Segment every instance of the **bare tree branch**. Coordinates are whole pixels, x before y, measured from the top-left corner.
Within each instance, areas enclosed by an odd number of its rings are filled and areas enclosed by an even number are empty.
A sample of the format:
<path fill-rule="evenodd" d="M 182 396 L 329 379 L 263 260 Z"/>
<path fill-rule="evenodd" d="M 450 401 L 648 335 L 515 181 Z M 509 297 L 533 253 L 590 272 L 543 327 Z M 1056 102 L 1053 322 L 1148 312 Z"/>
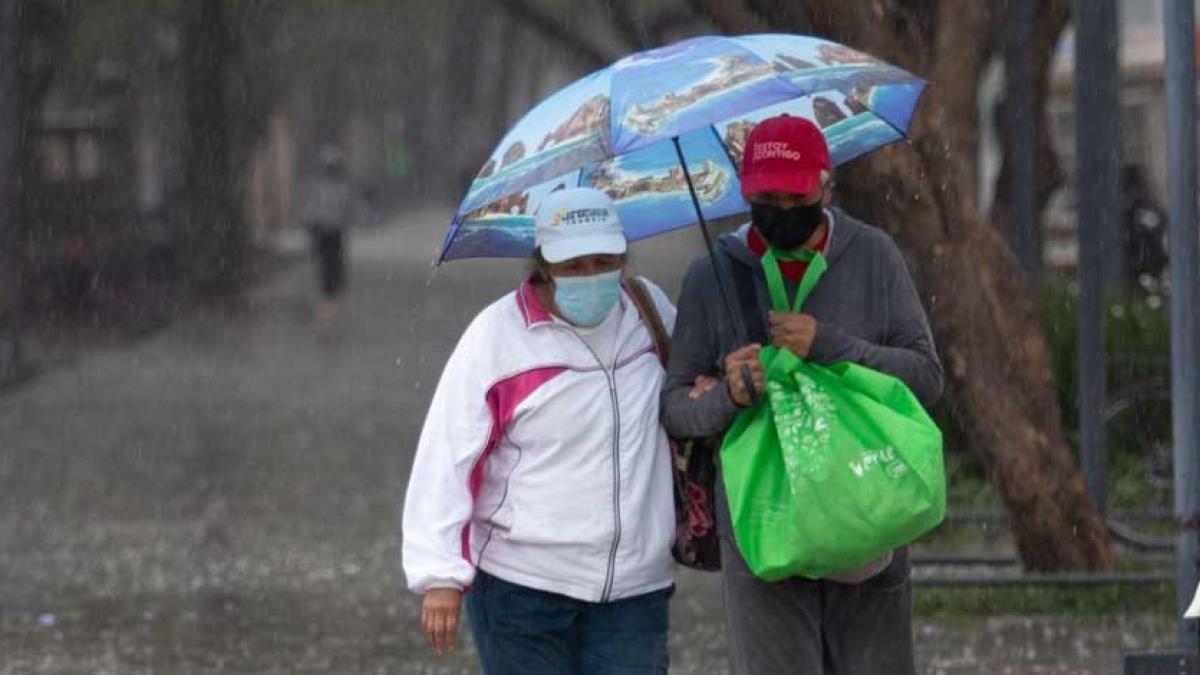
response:
<path fill-rule="evenodd" d="M 1064 179 L 1050 135 L 1050 124 L 1045 104 L 1048 98 L 1050 67 L 1056 45 L 1070 18 L 1070 2 L 1066 0 L 1053 0 L 1047 3 L 1038 3 L 1037 16 L 1031 43 L 1028 48 L 1032 64 L 1034 81 L 1033 88 L 1034 100 L 1030 102 L 1037 116 L 1037 180 L 1036 198 L 1037 213 L 1041 212 L 1046 203 Z M 1010 212 L 1009 195 L 1009 185 L 1012 178 L 1012 161 L 1009 142 L 1003 142 L 1002 147 L 1002 165 L 995 182 L 995 200 L 991 214 L 991 224 L 1001 232 L 1007 231 Z M 1011 102 L 1006 102 L 1004 109 L 1006 116 L 1012 109 Z M 1002 118 L 1000 128 L 1006 128 Z"/>
<path fill-rule="evenodd" d="M 811 19 L 803 7 L 798 3 L 788 0 L 746 0 L 749 9 L 774 29 L 798 33 L 810 33 L 813 27 Z"/>
<path fill-rule="evenodd" d="M 1067 0 L 1052 0 L 1048 3 L 1039 3 L 1041 13 L 1036 25 L 1034 40 L 1034 58 L 1035 90 L 1039 103 L 1039 135 L 1038 184 L 1037 203 L 1040 212 L 1063 180 L 1063 173 L 1050 134 L 1050 118 L 1045 104 L 1049 97 L 1051 69 L 1055 48 L 1071 17 L 1071 3 Z"/>
<path fill-rule="evenodd" d="M 20 143 L 20 122 L 22 110 L 19 64 L 21 55 L 20 42 L 20 10 L 18 0 L 0 0 L 0 206 L 0 262 L 5 270 L 0 288 L 0 315 L 5 317 L 9 334 L 8 361 L 0 357 L 0 384 L 22 369 L 22 302 L 20 292 L 24 264 L 17 252 L 20 247 L 19 229 L 22 225 L 17 205 L 21 198 L 21 178 L 19 169 Z"/>
<path fill-rule="evenodd" d="M 638 50 L 644 50 L 650 46 L 647 31 L 634 17 L 628 0 L 596 0 L 609 17 L 613 26 L 618 34 L 627 42 L 631 49 Z"/>
<path fill-rule="evenodd" d="M 738 34 L 769 32 L 770 26 L 759 16 L 742 3 L 729 0 L 688 0 L 687 4 L 695 13 L 715 26 L 720 32 L 733 35 Z"/>
<path fill-rule="evenodd" d="M 609 53 L 558 19 L 549 15 L 526 0 L 497 0 L 498 4 L 516 20 L 529 26 L 545 38 L 563 47 L 565 51 L 586 66 L 593 68 L 600 68 L 616 60 L 616 56 Z"/>
<path fill-rule="evenodd" d="M 706 22 L 699 16 L 689 9 L 682 7 L 674 7 L 663 11 L 649 22 L 646 29 L 649 40 L 652 45 L 663 45 L 672 31 L 685 31 L 690 27 L 700 28 L 705 26 Z"/>

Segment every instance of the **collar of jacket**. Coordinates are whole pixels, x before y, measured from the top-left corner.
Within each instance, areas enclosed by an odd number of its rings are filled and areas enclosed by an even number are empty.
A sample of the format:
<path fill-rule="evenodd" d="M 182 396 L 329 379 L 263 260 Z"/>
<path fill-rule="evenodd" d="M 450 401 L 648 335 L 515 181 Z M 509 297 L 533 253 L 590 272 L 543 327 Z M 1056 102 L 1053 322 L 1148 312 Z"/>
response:
<path fill-rule="evenodd" d="M 531 274 L 516 291 L 516 299 L 518 308 L 523 318 L 526 328 L 531 328 L 537 325 L 552 323 L 553 319 L 548 309 L 545 308 L 538 295 L 534 286 L 535 277 Z"/>

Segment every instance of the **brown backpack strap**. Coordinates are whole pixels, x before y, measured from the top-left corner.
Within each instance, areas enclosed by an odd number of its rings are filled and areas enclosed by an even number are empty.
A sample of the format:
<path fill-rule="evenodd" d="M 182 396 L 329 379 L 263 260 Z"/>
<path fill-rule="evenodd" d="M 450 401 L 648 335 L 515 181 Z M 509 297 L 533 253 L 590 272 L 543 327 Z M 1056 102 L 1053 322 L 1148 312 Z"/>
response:
<path fill-rule="evenodd" d="M 625 286 L 636 306 L 651 335 L 653 343 L 662 363 L 665 369 L 669 356 L 669 347 L 670 341 L 660 315 L 654 302 L 645 286 L 639 278 L 631 277 L 626 280 Z"/>

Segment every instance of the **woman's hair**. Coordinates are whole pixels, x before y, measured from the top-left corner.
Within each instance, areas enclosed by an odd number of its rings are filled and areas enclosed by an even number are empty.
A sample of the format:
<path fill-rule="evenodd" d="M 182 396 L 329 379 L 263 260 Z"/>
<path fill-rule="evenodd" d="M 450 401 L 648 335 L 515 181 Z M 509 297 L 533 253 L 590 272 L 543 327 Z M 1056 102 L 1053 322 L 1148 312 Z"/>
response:
<path fill-rule="evenodd" d="M 536 246 L 531 254 L 529 276 L 531 276 L 536 283 L 546 283 L 550 281 L 549 268 L 549 262 L 545 260 L 540 248 Z"/>

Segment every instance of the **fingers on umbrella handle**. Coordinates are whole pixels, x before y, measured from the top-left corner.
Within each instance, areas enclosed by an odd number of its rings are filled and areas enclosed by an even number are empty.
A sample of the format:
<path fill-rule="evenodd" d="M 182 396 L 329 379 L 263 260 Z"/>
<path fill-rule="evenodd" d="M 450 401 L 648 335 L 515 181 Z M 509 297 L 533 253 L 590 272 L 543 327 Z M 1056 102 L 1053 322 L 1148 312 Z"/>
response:
<path fill-rule="evenodd" d="M 756 406 L 759 402 L 759 393 L 754 385 L 752 373 L 748 364 L 743 363 L 740 368 L 740 375 L 742 379 L 742 383 L 745 388 L 750 401 L 751 406 Z"/>

